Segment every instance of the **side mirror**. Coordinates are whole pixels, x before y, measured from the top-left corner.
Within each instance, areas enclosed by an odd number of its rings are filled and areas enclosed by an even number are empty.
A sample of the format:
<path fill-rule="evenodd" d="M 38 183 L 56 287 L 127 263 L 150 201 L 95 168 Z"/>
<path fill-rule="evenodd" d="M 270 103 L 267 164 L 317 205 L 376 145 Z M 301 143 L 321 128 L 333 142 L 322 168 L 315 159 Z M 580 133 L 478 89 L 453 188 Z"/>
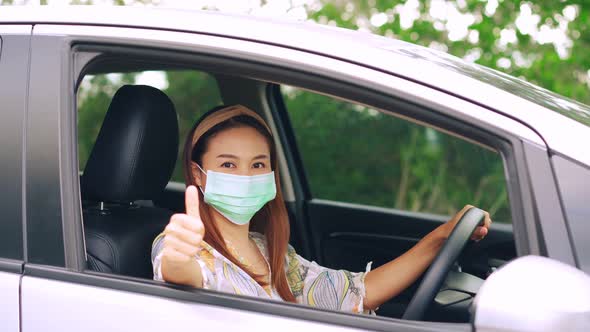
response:
<path fill-rule="evenodd" d="M 590 331 L 590 276 L 571 266 L 548 258 L 536 256 L 526 256 L 513 260 L 489 276 L 480 289 L 474 300 L 474 326 L 476 332 L 485 331 Z"/>

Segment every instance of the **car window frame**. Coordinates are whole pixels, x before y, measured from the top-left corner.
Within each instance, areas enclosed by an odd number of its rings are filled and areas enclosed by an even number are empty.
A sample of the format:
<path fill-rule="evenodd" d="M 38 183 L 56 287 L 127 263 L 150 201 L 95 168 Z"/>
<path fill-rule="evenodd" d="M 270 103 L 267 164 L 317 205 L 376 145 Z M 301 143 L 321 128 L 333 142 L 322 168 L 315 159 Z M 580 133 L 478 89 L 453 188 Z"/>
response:
<path fill-rule="evenodd" d="M 85 266 L 86 257 L 84 249 L 84 239 L 81 219 L 78 213 L 81 209 L 78 179 L 73 179 L 69 174 L 78 174 L 78 166 L 74 164 L 71 157 L 77 150 L 76 143 L 72 138 L 76 133 L 76 125 L 75 118 L 69 116 L 69 111 L 74 109 L 74 93 L 68 78 L 72 68 L 65 64 L 67 59 L 62 49 L 64 45 L 62 36 L 36 34 L 34 25 L 31 40 L 31 46 L 27 125 L 25 154 L 26 192 L 26 215 L 27 263 L 78 269 Z"/>
<path fill-rule="evenodd" d="M 179 293 L 171 290 L 176 287 L 145 280 L 85 271 L 80 259 L 84 257 L 83 232 L 81 225 L 81 214 L 77 162 L 74 82 L 76 69 L 84 67 L 73 63 L 72 47 L 77 47 L 77 51 L 89 54 L 111 50 L 144 56 L 170 56 L 210 72 L 212 66 L 219 72 L 271 81 L 278 80 L 294 86 L 303 83 L 307 87 L 328 92 L 335 89 L 341 96 L 346 91 L 351 91 L 352 100 L 362 100 L 357 94 L 371 92 L 376 96 L 391 101 L 390 90 L 386 96 L 379 86 L 365 86 L 361 92 L 350 79 L 341 77 L 328 70 L 317 72 L 313 66 L 296 66 L 273 54 L 274 59 L 260 59 L 262 55 L 229 48 L 235 43 L 275 49 L 281 52 L 301 52 L 270 45 L 228 38 L 191 34 L 192 38 L 190 43 L 185 40 L 179 41 L 188 33 L 125 28 L 39 25 L 39 45 L 47 44 L 54 53 L 52 64 L 58 68 L 49 75 L 58 81 L 60 100 L 53 99 L 48 102 L 64 105 L 57 117 L 62 126 L 60 133 L 61 141 L 54 139 L 53 144 L 64 143 L 61 169 L 59 163 L 52 163 L 50 172 L 66 178 L 56 182 L 53 194 L 61 197 L 58 204 L 60 214 L 51 220 L 63 229 L 63 233 L 54 235 L 63 241 L 65 269 L 59 265 L 50 267 L 37 264 L 26 264 L 25 271 L 28 275 L 117 289 L 141 292 L 167 297 L 219 305 L 298 318 L 304 317 L 311 320 L 345 326 L 383 330 L 397 329 L 418 330 L 429 327 L 469 328 L 468 324 L 452 325 L 435 323 L 411 322 L 393 319 L 360 317 L 345 313 L 324 311 L 311 308 L 302 308 L 296 305 L 273 303 L 270 307 L 263 299 L 245 299 L 237 296 L 213 294 L 199 289 Z M 509 168 L 516 181 L 511 190 L 526 196 L 528 183 L 518 181 L 516 166 L 512 164 Z M 333 62 L 343 66 L 359 66 L 334 59 L 326 58 L 321 61 Z M 530 253 L 525 233 L 521 253 Z M 510 142 L 519 143 L 521 138 L 505 133 Z M 39 172 L 27 173 L 27 180 L 44 175 Z M 519 164 L 521 158 L 509 159 L 510 163 Z M 202 41 L 210 38 L 219 39 L 214 43 Z M 507 152 L 519 150 L 518 143 Z M 168 37 L 172 39 L 163 41 L 157 38 Z M 329 89 L 325 87 L 326 81 L 330 84 Z"/>
<path fill-rule="evenodd" d="M 27 99 L 31 32 L 32 27 L 29 23 L 20 25 L 0 25 L 0 79 L 0 98 L 5 106 L 0 114 L 0 140 L 5 146 L 0 152 L 0 157 L 3 161 L 3 172 L 0 182 L 6 194 L 0 203 L 0 209 L 3 213 L 3 220 L 0 224 L 0 233 L 4 235 L 0 252 L 0 271 L 22 273 L 22 263 L 27 257 L 24 217 L 25 213 L 23 201 L 24 193 L 24 160 L 23 155 L 25 151 L 24 142 L 25 123 L 27 114 Z"/>
<path fill-rule="evenodd" d="M 587 220 L 580 215 L 580 211 L 585 212 L 589 210 L 587 206 L 578 200 L 578 197 L 588 197 L 583 194 L 588 193 L 588 188 L 583 186 L 578 188 L 580 181 L 583 183 L 589 183 L 584 180 L 590 180 L 590 167 L 561 154 L 554 153 L 551 157 L 552 169 L 559 188 L 559 196 L 567 221 L 568 233 L 570 237 L 572 248 L 574 250 L 577 267 L 586 273 L 590 273 L 590 256 L 586 250 L 589 246 L 587 240 Z"/>

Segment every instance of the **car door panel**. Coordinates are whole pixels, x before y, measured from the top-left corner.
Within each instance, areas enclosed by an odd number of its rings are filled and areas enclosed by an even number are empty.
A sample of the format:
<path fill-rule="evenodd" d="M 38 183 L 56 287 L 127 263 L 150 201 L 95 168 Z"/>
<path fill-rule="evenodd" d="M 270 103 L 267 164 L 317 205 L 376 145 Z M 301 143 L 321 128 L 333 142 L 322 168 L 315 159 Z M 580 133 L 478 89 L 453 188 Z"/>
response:
<path fill-rule="evenodd" d="M 133 278 L 110 276 L 98 273 L 85 274 L 39 266 L 30 265 L 25 267 L 26 275 L 22 281 L 22 332 L 41 331 L 133 331 L 193 331 L 197 330 L 218 331 L 257 331 L 280 327 L 283 331 L 359 331 L 363 330 L 413 332 L 426 331 L 470 331 L 470 324 L 444 324 L 380 319 L 376 319 L 362 315 L 349 314 L 313 309 L 306 306 L 294 305 L 242 296 L 234 296 L 207 290 L 198 290 L 156 282 L 148 282 Z"/>
<path fill-rule="evenodd" d="M 397 210 L 350 204 L 314 199 L 307 204 L 310 222 L 321 248 L 321 261 L 328 265 L 337 266 L 359 270 L 367 264 L 362 262 L 352 262 L 347 255 L 353 255 L 375 261 L 375 265 L 388 261 L 404 253 L 428 233 L 448 220 L 445 217 L 420 213 L 413 213 Z M 515 256 L 514 242 L 511 225 L 497 223 L 491 225 L 491 230 L 485 241 L 478 244 L 479 250 L 487 250 L 491 257 L 501 259 L 508 259 Z M 345 246 L 362 247 L 372 248 L 372 253 L 355 254 L 350 250 L 343 250 Z M 346 251 L 346 255 L 341 254 Z"/>
<path fill-rule="evenodd" d="M 0 272 L 0 294 L 3 294 L 0 297 L 0 320 L 2 323 L 2 331 L 11 332 L 15 332 L 19 331 L 19 318 L 20 314 L 19 309 L 19 288 L 21 275 L 19 274 L 4 272 Z"/>
<path fill-rule="evenodd" d="M 377 253 L 386 251 L 389 258 L 398 256 L 415 244 L 421 237 L 444 222 L 442 218 L 420 216 L 416 214 L 405 213 L 399 210 L 394 214 L 391 209 L 380 208 L 315 199 L 308 202 L 308 212 L 313 233 L 319 235 L 319 245 L 321 249 L 321 262 L 329 265 L 340 266 L 357 270 L 365 265 L 339 258 L 339 247 L 354 239 L 355 246 L 363 246 L 367 245 Z M 386 247 L 377 246 L 376 243 L 389 243 L 390 245 Z M 380 257 L 371 255 L 366 257 Z M 347 255 L 352 253 L 346 251 Z"/>
<path fill-rule="evenodd" d="M 281 326 L 282 331 L 297 331 L 321 328 L 324 331 L 358 331 L 358 329 L 342 327 L 264 314 L 197 303 L 191 303 L 142 294 L 120 291 L 93 286 L 75 284 L 62 281 L 33 277 L 24 277 L 23 282 L 22 300 L 23 304 L 22 332 L 26 332 L 59 330 L 64 331 L 78 331 L 82 330 L 90 332 L 117 331 L 193 331 L 197 330 L 218 331 L 238 330 L 243 331 L 260 331 L 260 326 Z M 55 305 L 57 298 L 60 305 Z"/>

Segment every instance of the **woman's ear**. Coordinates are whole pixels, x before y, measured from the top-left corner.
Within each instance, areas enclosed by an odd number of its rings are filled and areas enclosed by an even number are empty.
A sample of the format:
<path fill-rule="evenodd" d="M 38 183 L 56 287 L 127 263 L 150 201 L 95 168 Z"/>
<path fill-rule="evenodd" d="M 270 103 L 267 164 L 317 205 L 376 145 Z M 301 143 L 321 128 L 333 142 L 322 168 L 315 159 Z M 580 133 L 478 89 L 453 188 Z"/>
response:
<path fill-rule="evenodd" d="M 197 186 L 202 187 L 202 177 L 201 179 L 202 173 L 200 169 L 199 170 L 198 164 L 193 161 L 190 162 L 191 167 L 191 171 L 197 185 Z"/>

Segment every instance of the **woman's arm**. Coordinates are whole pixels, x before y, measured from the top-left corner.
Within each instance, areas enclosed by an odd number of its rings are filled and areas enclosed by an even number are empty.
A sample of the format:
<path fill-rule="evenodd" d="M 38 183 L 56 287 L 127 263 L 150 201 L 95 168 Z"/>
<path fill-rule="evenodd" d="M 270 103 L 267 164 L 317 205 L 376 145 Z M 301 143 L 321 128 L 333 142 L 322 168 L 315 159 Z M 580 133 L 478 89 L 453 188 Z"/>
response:
<path fill-rule="evenodd" d="M 385 302 L 399 294 L 413 283 L 428 267 L 434 259 L 447 238 L 458 221 L 472 205 L 467 205 L 448 222 L 440 226 L 427 235 L 408 251 L 394 260 L 378 268 L 367 273 L 365 277 L 365 287 L 366 293 L 363 304 L 366 309 L 375 309 Z M 485 211 L 485 221 L 484 226 L 477 227 L 471 239 L 479 240 L 487 234 L 491 220 L 489 214 Z"/>

